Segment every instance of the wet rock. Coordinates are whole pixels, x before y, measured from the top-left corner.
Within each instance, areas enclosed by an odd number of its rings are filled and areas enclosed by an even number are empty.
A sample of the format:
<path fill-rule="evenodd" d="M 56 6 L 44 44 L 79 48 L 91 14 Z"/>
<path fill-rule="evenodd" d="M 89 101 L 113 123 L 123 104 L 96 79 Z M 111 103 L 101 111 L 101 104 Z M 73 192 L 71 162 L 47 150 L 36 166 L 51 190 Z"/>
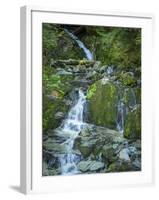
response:
<path fill-rule="evenodd" d="M 118 90 L 115 84 L 111 82 L 106 78 L 99 81 L 98 81 L 92 85 L 90 87 L 88 90 L 87 97 L 89 101 L 88 111 L 89 113 L 89 121 L 94 124 L 101 126 L 105 126 L 112 129 L 116 129 L 117 110 L 118 94 Z"/>
<path fill-rule="evenodd" d="M 124 172 L 129 171 L 135 171 L 135 170 L 130 162 L 121 161 L 120 159 L 120 161 L 116 161 L 112 163 L 108 166 L 108 172 L 123 172 L 126 171 Z"/>
<path fill-rule="evenodd" d="M 67 146 L 64 144 L 57 143 L 57 141 L 55 140 L 50 140 L 52 139 L 49 140 L 44 142 L 43 144 L 43 148 L 47 151 L 54 153 L 65 153 L 67 150 Z"/>
<path fill-rule="evenodd" d="M 131 72 L 124 72 L 126 73 L 121 73 L 120 77 L 120 81 L 126 86 L 132 86 L 136 85 L 137 81 L 135 78 L 133 73 Z"/>
<path fill-rule="evenodd" d="M 127 148 L 125 148 L 121 150 L 119 154 L 119 159 L 124 160 L 122 161 L 130 162 L 129 151 Z"/>
<path fill-rule="evenodd" d="M 97 74 L 97 72 L 95 71 L 91 71 L 87 73 L 86 78 L 87 79 L 93 79 Z"/>
<path fill-rule="evenodd" d="M 72 75 L 72 72 L 67 71 L 63 69 L 63 70 L 58 71 L 56 74 L 59 75 Z"/>
<path fill-rule="evenodd" d="M 138 139 L 136 141 L 132 143 L 132 147 L 133 145 L 136 149 L 140 149 L 141 151 L 141 141 L 142 140 Z"/>
<path fill-rule="evenodd" d="M 47 163 L 44 161 L 43 160 L 42 167 L 42 175 L 45 176 L 49 176 L 49 172 Z"/>
<path fill-rule="evenodd" d="M 141 138 L 141 106 L 139 105 L 135 107 L 135 109 L 128 113 L 127 117 L 126 118 L 125 125 L 124 136 L 127 138 L 132 139 L 136 139 Z"/>
<path fill-rule="evenodd" d="M 77 166 L 80 171 L 85 172 L 89 171 L 94 172 L 92 171 L 97 171 L 104 168 L 104 163 L 97 161 L 83 161 L 79 162 Z"/>
<path fill-rule="evenodd" d="M 55 114 L 55 119 L 62 119 L 63 118 L 65 114 L 62 112 L 58 112 L 56 113 Z"/>
<path fill-rule="evenodd" d="M 100 67 L 99 71 L 102 73 L 106 72 L 107 71 L 107 67 L 109 66 L 106 65 L 101 67 Z"/>
<path fill-rule="evenodd" d="M 136 169 L 141 170 L 141 161 L 142 160 L 136 159 L 132 162 L 133 165 Z"/>
<path fill-rule="evenodd" d="M 116 152 L 114 148 L 113 149 L 112 145 L 104 145 L 102 149 L 102 154 L 105 159 L 110 162 L 113 162 L 116 158 Z"/>

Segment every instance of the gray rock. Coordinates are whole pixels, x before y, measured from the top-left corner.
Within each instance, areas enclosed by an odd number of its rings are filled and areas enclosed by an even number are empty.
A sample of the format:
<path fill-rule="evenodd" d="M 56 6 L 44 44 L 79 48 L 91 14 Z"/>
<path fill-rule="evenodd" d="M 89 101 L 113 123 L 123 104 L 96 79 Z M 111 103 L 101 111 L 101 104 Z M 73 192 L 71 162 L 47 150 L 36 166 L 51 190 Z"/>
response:
<path fill-rule="evenodd" d="M 113 145 L 104 145 L 102 149 L 102 154 L 105 159 L 110 162 L 112 162 L 116 159 L 115 158 L 116 154 L 115 156 L 116 153 L 115 148 L 114 150 Z"/>
<path fill-rule="evenodd" d="M 98 72 L 94 71 L 90 72 L 92 71 L 88 72 L 87 77 L 86 75 L 86 79 L 89 79 L 94 77 L 97 73 Z"/>
<path fill-rule="evenodd" d="M 63 69 L 63 70 L 57 72 L 56 74 L 59 75 L 72 75 L 72 72 L 69 72 Z"/>
<path fill-rule="evenodd" d="M 103 66 L 101 67 L 100 68 L 100 72 L 103 73 L 107 71 L 107 67 L 109 66 Z"/>
<path fill-rule="evenodd" d="M 83 161 L 79 162 L 77 166 L 79 170 L 83 172 L 90 171 L 97 171 L 104 168 L 104 163 L 97 161 Z"/>
<path fill-rule="evenodd" d="M 57 112 L 58 113 L 55 113 L 54 117 L 56 118 L 54 119 L 59 119 L 63 118 L 65 114 L 62 112 Z"/>
<path fill-rule="evenodd" d="M 54 153 L 60 153 L 60 154 L 68 152 L 67 151 L 67 146 L 65 144 L 61 144 L 57 143 L 57 141 L 52 140 L 51 142 L 49 141 L 45 141 L 43 144 L 43 148 L 47 151 Z"/>
<path fill-rule="evenodd" d="M 136 167 L 136 168 L 141 169 L 141 161 L 140 161 L 137 159 L 135 159 L 132 164 Z"/>
<path fill-rule="evenodd" d="M 129 150 L 126 148 L 125 148 L 121 150 L 119 154 L 119 159 L 124 160 L 122 161 L 130 162 L 130 158 L 128 152 L 129 154 Z"/>

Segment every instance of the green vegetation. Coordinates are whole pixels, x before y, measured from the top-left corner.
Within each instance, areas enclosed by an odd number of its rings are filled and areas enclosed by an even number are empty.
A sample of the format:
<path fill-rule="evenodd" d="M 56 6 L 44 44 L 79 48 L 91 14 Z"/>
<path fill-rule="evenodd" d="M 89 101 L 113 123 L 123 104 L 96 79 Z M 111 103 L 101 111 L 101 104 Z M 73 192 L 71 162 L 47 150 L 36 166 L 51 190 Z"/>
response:
<path fill-rule="evenodd" d="M 101 60 L 102 64 L 115 65 L 122 68 L 132 68 L 140 67 L 141 65 L 141 29 L 137 28 L 123 28 L 117 27 L 119 28 L 111 27 L 85 27 L 86 31 L 86 35 L 84 35 L 80 38 L 84 41 L 94 54 L 96 60 Z"/>
<path fill-rule="evenodd" d="M 63 100 L 65 95 L 71 90 L 72 86 L 71 84 L 72 76 L 70 75 L 65 76 L 65 75 L 62 76 L 55 74 L 55 70 L 48 66 L 44 66 L 43 73 L 43 128 L 44 132 L 46 132 L 50 129 L 52 129 L 58 127 L 60 124 L 62 119 L 56 119 L 55 116 L 56 113 L 59 112 L 67 113 L 69 107 L 67 106 L 69 105 L 64 104 Z"/>
<path fill-rule="evenodd" d="M 70 58 L 77 59 L 82 59 L 84 56 L 82 51 L 77 48 L 77 47 L 67 34 L 64 31 L 63 27 L 61 25 L 45 23 L 43 25 L 43 65 L 50 65 L 51 59 L 57 60 L 62 59 L 66 59 Z"/>

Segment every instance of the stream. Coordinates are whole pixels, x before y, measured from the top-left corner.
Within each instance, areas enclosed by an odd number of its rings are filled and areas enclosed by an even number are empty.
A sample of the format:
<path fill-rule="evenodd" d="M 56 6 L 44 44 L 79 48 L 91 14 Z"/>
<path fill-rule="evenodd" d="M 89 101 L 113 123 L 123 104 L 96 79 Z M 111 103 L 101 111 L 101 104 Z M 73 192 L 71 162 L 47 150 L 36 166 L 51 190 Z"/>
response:
<path fill-rule="evenodd" d="M 79 89 L 76 91 L 78 98 L 78 99 L 76 103 L 70 110 L 68 114 L 67 118 L 63 123 L 62 127 L 61 134 L 67 134 L 68 138 L 66 141 L 61 144 L 64 144 L 66 147 L 66 155 L 60 157 L 61 171 L 62 174 L 74 174 L 78 172 L 76 165 L 76 160 L 77 156 L 73 153 L 73 147 L 75 138 L 77 137 L 81 130 L 84 125 L 83 118 L 84 104 L 85 106 L 86 101 L 86 97 L 81 89 Z"/>

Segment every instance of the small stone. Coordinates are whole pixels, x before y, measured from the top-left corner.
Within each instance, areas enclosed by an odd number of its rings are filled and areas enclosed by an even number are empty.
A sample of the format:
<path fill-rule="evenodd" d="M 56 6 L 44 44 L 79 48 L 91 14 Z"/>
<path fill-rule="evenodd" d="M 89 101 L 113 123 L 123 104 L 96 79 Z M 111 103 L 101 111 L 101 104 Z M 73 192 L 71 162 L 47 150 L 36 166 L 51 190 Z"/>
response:
<path fill-rule="evenodd" d="M 55 113 L 55 117 L 54 115 L 55 119 L 60 119 L 64 117 L 64 113 L 62 112 L 59 112 Z"/>
<path fill-rule="evenodd" d="M 129 162 L 130 160 L 129 153 L 128 155 L 129 151 L 127 148 L 125 148 L 121 150 L 119 154 L 119 158 L 122 160 Z"/>
<path fill-rule="evenodd" d="M 79 162 L 77 166 L 82 172 L 91 171 L 96 171 L 104 168 L 104 163 L 97 161 L 82 161 L 80 162 Z"/>

